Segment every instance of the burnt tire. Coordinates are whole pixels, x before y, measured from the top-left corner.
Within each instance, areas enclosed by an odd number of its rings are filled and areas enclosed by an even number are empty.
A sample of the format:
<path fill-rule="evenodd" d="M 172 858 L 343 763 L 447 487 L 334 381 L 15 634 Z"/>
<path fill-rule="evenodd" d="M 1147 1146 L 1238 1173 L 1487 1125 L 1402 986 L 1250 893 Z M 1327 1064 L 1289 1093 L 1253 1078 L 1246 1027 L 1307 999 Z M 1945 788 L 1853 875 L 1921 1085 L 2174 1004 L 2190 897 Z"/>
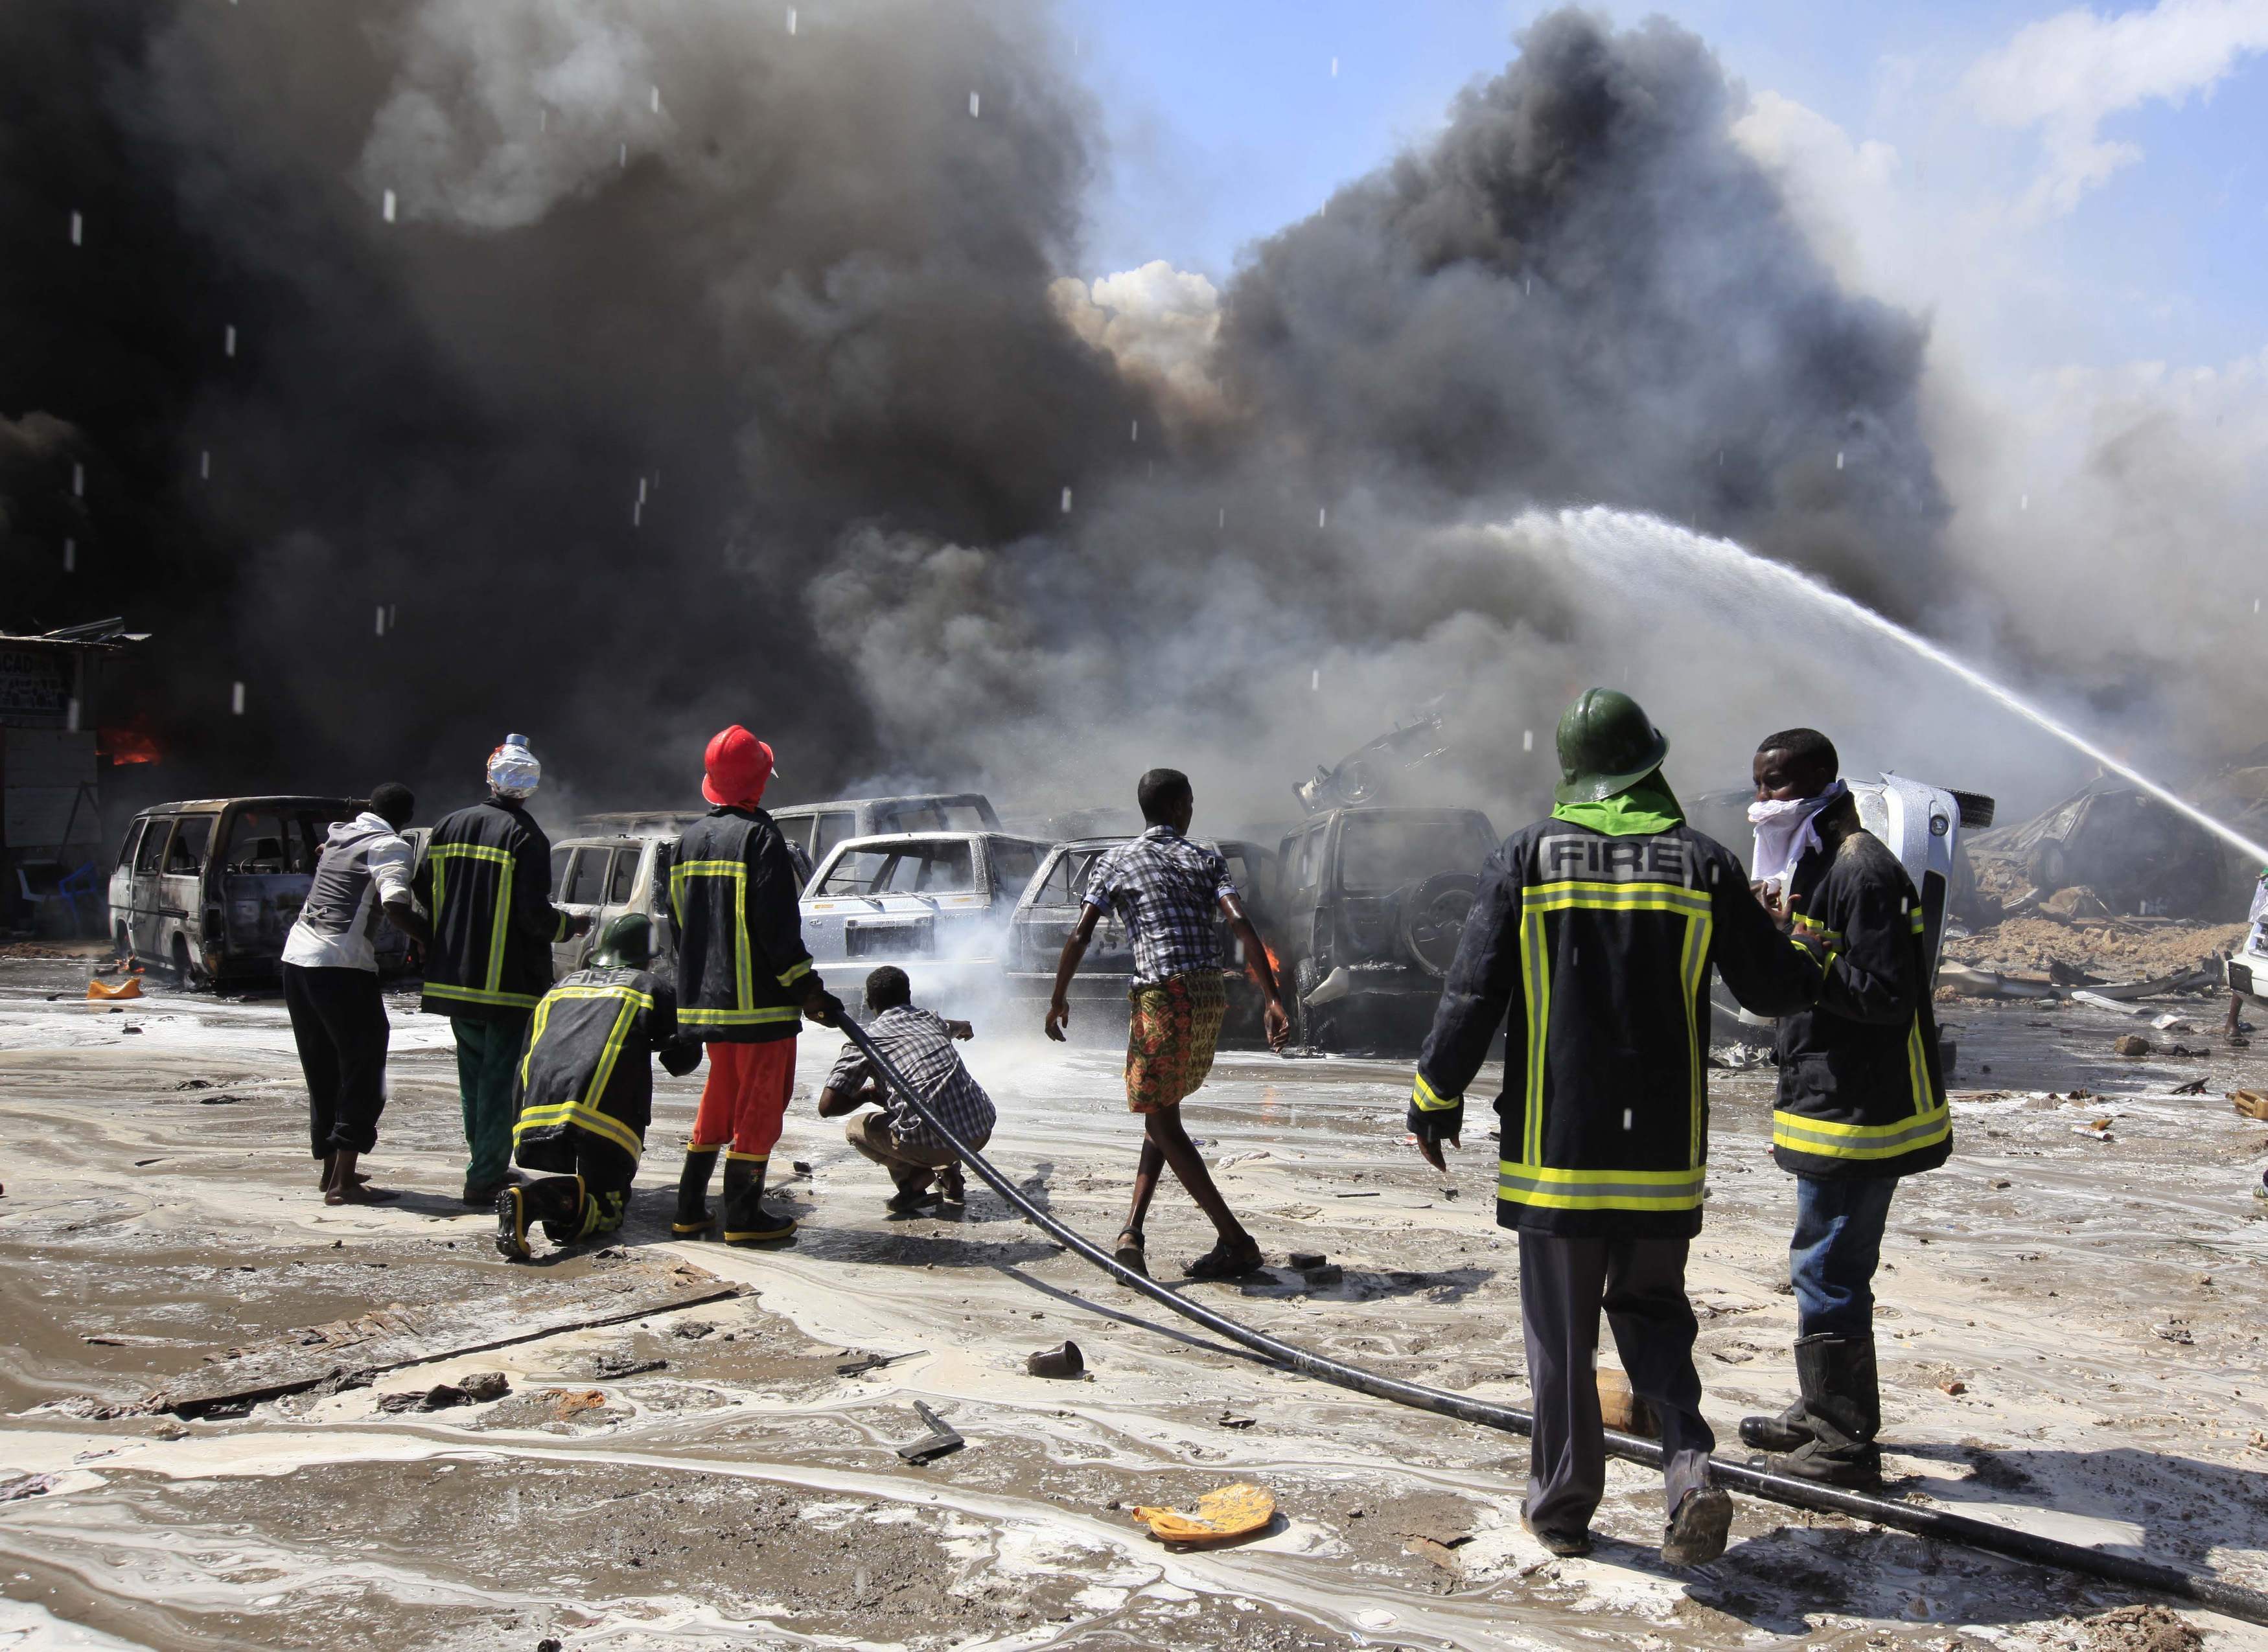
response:
<path fill-rule="evenodd" d="M 1438 980 L 1446 977 L 1453 963 L 1476 897 L 1477 877 L 1468 873 L 1447 872 L 1433 875 L 1411 889 L 1399 903 L 1398 937 L 1403 953 L 1420 968 Z"/>

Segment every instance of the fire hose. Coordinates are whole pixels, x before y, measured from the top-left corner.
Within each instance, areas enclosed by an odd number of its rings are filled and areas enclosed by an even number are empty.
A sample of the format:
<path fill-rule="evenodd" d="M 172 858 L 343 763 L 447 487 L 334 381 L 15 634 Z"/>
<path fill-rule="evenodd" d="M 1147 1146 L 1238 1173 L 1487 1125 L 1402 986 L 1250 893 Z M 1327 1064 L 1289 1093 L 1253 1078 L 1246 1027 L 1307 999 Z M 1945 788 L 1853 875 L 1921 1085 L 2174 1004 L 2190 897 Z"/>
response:
<path fill-rule="evenodd" d="M 2109 1580 L 2191 1603 L 2253 1624 L 2268 1626 L 2268 1594 L 2234 1583 L 1968 1516 L 1813 1483 L 1712 1457 L 1712 1482 L 1760 1499 L 1810 1512 L 1837 1514 L 2017 1560 Z M 917 1090 L 846 1013 L 838 1025 L 929 1128 L 990 1187 L 1045 1233 L 1123 1286 L 1278 1366 L 1371 1397 L 1524 1436 L 1533 1434 L 1530 1413 L 1367 1371 L 1276 1339 L 1194 1302 L 1122 1264 L 1028 1200 L 983 1156 L 946 1128 Z M 1658 1469 L 1664 1455 L 1659 1443 L 1609 1428 L 1603 1432 L 1608 1453 Z"/>

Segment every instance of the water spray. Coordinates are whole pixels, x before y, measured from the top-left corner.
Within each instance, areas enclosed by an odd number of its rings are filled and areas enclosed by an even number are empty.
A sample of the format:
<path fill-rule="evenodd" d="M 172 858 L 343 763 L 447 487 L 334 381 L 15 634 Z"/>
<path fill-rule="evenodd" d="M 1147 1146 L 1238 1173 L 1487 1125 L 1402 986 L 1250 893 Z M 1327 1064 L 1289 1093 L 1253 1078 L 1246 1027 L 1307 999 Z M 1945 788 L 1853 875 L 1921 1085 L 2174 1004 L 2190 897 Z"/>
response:
<path fill-rule="evenodd" d="M 2209 815 L 2092 742 L 1958 656 L 1793 568 L 1758 555 L 1733 541 L 1702 535 L 1649 516 L 1603 507 L 1560 511 L 1555 522 L 1579 561 L 1655 577 L 1665 557 L 1713 577 L 1696 592 L 1734 622 L 1752 624 L 1756 609 L 1795 597 L 1857 628 L 1884 637 L 1939 667 L 2100 765 L 2142 789 L 2184 818 L 2248 855 L 2256 865 L 2268 865 L 2268 849 Z M 1530 516 L 1494 530 L 1502 535 L 1521 534 L 1540 518 Z"/>
<path fill-rule="evenodd" d="M 920 1092 L 847 1014 L 836 1023 L 887 1083 L 968 1167 L 1042 1231 L 1123 1286 L 1283 1369 L 1344 1388 L 1425 1412 L 1525 1436 L 1533 1433 L 1533 1413 L 1367 1371 L 1272 1337 L 1191 1300 L 1122 1264 L 1027 1199 L 1006 1177 L 945 1127 Z M 1709 1470 L 1715 1484 L 1773 1502 L 1815 1512 L 1834 1513 L 2026 1561 L 2107 1579 L 2191 1603 L 2254 1624 L 2268 1626 L 2268 1596 L 2243 1586 L 1956 1514 L 1819 1485 L 1714 1458 Z M 1621 1431 L 1604 1430 L 1608 1454 L 1656 1468 L 1663 1462 L 1660 1443 Z"/>

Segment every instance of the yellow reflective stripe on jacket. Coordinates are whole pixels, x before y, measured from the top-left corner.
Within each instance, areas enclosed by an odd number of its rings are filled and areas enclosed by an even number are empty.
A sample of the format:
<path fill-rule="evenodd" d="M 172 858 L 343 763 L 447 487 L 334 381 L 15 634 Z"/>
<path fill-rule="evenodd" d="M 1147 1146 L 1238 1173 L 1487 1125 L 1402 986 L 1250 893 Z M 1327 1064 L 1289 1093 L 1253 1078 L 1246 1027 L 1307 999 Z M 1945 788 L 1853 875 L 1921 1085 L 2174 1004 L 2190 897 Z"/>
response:
<path fill-rule="evenodd" d="M 804 976 L 812 973 L 813 966 L 809 959 L 806 959 L 793 966 L 777 978 L 783 988 L 791 987 Z"/>
<path fill-rule="evenodd" d="M 1703 1162 L 1705 1111 L 1700 1099 L 1705 1094 L 1705 1040 L 1699 1022 L 1713 925 L 1713 912 L 1705 904 L 1698 914 L 1688 914 L 1681 967 L 1690 1054 L 1689 1166 L 1698 1169 Z"/>
<path fill-rule="evenodd" d="M 1940 1107 L 1885 1126 L 1852 1125 L 1778 1111 L 1773 1113 L 1773 1142 L 1776 1147 L 1814 1156 L 1859 1161 L 1887 1159 L 1932 1146 L 1948 1138 L 1950 1132 L 1950 1108 Z"/>
<path fill-rule="evenodd" d="M 426 988 L 432 995 L 463 998 L 472 1002 L 505 1004 L 534 1003 L 538 995 L 503 994 L 498 991 L 503 973 L 512 885 L 517 863 L 513 853 L 500 847 L 477 844 L 443 843 L 430 846 L 428 854 L 434 863 L 436 918 L 441 909 L 442 877 L 446 859 L 453 857 L 488 862 L 501 867 L 495 910 L 492 916 L 489 961 L 484 988 Z"/>
<path fill-rule="evenodd" d="M 540 1003 L 541 995 L 512 993 L 494 989 L 466 987 L 428 981 L 423 988 L 423 995 L 430 998 L 459 1000 L 469 1002 L 498 1006 L 533 1009 Z"/>
<path fill-rule="evenodd" d="M 695 877 L 729 877 L 733 882 L 733 928 L 735 1007 L 733 1010 L 681 1010 L 681 1020 L 692 1019 L 703 1024 L 740 1024 L 748 1021 L 777 1021 L 784 1017 L 770 1010 L 755 1011 L 751 946 L 747 926 L 747 865 L 739 860 L 707 860 L 680 863 L 672 870 L 672 907 L 679 904 L 681 882 Z M 791 1010 L 785 1013 L 787 1019 L 800 1012 Z"/>
<path fill-rule="evenodd" d="M 1523 1151 L 1528 1162 L 1541 1161 L 1542 1151 L 1546 1035 L 1549 1020 L 1550 978 L 1545 957 L 1546 929 L 1540 911 L 1528 903 L 1535 891 L 1524 891 L 1521 932 L 1526 1037 L 1525 1104 Z"/>
<path fill-rule="evenodd" d="M 1705 916 L 1711 912 L 1708 892 L 1677 885 L 1655 882 L 1614 883 L 1566 880 L 1531 885 L 1524 892 L 1523 910 L 1543 912 L 1580 909 L 1610 911 L 1675 911 Z"/>
<path fill-rule="evenodd" d="M 1420 1072 L 1415 1076 L 1412 1095 L 1412 1105 L 1422 1112 L 1443 1111 L 1459 1105 L 1463 1098 L 1460 1096 L 1443 1097 L 1432 1087 Z"/>
<path fill-rule="evenodd" d="M 1794 929 L 1825 943 L 1831 948 L 1839 947 L 1845 938 L 1842 933 L 1828 928 L 1824 923 L 1804 914 L 1793 914 L 1792 921 Z"/>
<path fill-rule="evenodd" d="M 622 1148 L 635 1159 L 642 1156 L 643 1144 L 637 1134 L 621 1122 L 590 1106 L 572 1101 L 526 1109 L 513 1129 L 515 1143 L 526 1134 L 541 1130 L 569 1126 L 580 1127 Z"/>
<path fill-rule="evenodd" d="M 746 1009 L 706 1008 L 681 1006 L 677 1013 L 680 1024 L 703 1026 L 732 1026 L 791 1022 L 798 1020 L 803 1012 L 798 1006 L 786 1006 Z"/>
<path fill-rule="evenodd" d="M 1622 1209 L 1641 1211 L 1665 1211 L 1697 1208 L 1703 1201 L 1705 1191 L 1705 1166 L 1673 1171 L 1571 1170 L 1506 1160 L 1499 1164 L 1498 1198 L 1517 1203 L 1557 1209 Z"/>

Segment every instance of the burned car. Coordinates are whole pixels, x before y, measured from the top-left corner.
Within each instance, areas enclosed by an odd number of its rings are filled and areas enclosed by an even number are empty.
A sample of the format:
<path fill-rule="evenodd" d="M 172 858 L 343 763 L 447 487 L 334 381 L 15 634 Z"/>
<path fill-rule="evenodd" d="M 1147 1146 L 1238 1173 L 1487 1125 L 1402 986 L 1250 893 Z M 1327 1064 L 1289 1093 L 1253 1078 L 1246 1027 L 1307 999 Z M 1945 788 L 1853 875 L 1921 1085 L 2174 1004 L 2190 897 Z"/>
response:
<path fill-rule="evenodd" d="M 1280 844 L 1274 906 L 1280 941 L 1272 939 L 1300 1043 L 1328 1049 L 1413 1046 L 1423 1039 L 1475 899 L 1479 870 L 1499 841 L 1485 813 L 1473 809 L 1383 806 L 1335 809 L 1314 816 L 1286 836 Z"/>
<path fill-rule="evenodd" d="M 919 832 L 999 832 L 1003 826 L 988 798 L 980 794 L 923 794 L 781 805 L 766 811 L 795 854 L 802 855 L 798 866 L 805 877 L 840 844 L 849 839 Z"/>
<path fill-rule="evenodd" d="M 651 972 L 674 981 L 675 931 L 669 905 L 669 875 L 678 841 L 675 830 L 659 826 L 640 833 L 578 836 L 556 843 L 552 848 L 551 894 L 553 904 L 593 919 L 585 933 L 553 944 L 555 968 L 560 974 L 583 967 L 600 932 L 615 917 L 636 912 L 652 922 L 654 951 Z"/>
<path fill-rule="evenodd" d="M 996 993 L 1000 989 L 1011 913 L 1049 846 L 1036 841 L 988 832 L 931 832 L 849 839 L 836 845 L 817 867 L 800 901 L 804 940 L 818 968 L 852 1004 L 865 972 L 886 962 L 907 970 L 916 995 L 941 994 L 939 1009 L 973 992 Z"/>
<path fill-rule="evenodd" d="M 1132 840 L 1130 833 L 1059 842 L 1049 850 L 1012 914 L 1006 957 L 1009 991 L 1018 1000 L 1042 1006 L 1049 1000 L 1062 948 L 1078 922 L 1094 863 L 1104 854 Z M 1116 914 L 1104 911 L 1068 994 L 1076 1002 L 1115 1001 L 1123 1008 L 1131 988 L 1133 964 L 1130 938 Z M 1233 882 L 1245 893 L 1248 914 L 1266 943 L 1278 932 L 1272 903 L 1277 877 L 1275 852 L 1256 843 L 1237 840 L 1205 840 L 1204 845 L 1222 854 Z M 1223 919 L 1218 922 L 1224 973 L 1229 976 L 1229 1010 L 1223 1031 L 1239 1038 L 1258 1032 L 1263 1006 L 1258 989 L 1247 973 L 1241 945 Z M 1288 1010 L 1291 983 L 1281 983 Z"/>
<path fill-rule="evenodd" d="M 108 888 L 110 925 L 117 951 L 166 965 L 183 983 L 276 977 L 286 938 L 311 886 L 314 868 L 332 824 L 354 819 L 364 804 L 341 797 L 279 796 L 176 802 L 144 810 L 128 825 Z M 390 926 L 380 926 L 380 967 L 400 966 L 407 944 Z"/>

